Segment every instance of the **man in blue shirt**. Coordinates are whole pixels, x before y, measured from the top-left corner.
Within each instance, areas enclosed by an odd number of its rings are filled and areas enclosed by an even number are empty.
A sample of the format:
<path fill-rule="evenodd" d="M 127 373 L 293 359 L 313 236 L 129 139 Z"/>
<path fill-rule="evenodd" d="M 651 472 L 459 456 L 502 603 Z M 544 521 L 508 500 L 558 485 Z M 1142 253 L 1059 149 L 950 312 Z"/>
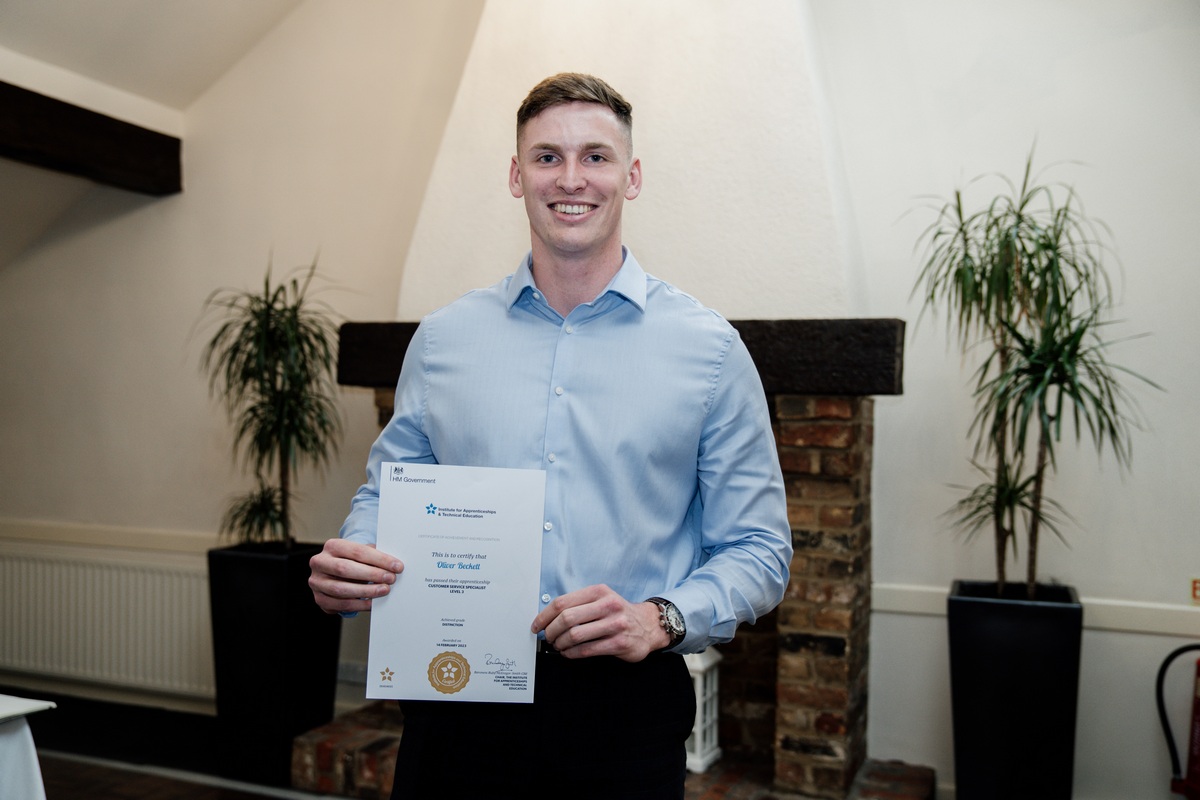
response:
<path fill-rule="evenodd" d="M 371 449 L 366 476 L 341 531 L 312 561 L 311 585 L 317 603 L 331 614 L 369 610 L 372 599 L 386 594 L 404 568 L 401 559 L 374 549 L 380 465 L 385 460 L 545 470 L 546 496 L 540 593 L 530 628 L 540 637 L 534 704 L 403 703 L 406 724 L 394 783 L 399 796 L 532 797 L 682 798 L 685 742 L 694 720 L 694 694 L 680 654 L 732 639 L 738 624 L 752 622 L 782 600 L 792 551 L 783 487 L 767 405 L 756 370 L 736 331 L 717 314 L 673 287 L 646 274 L 621 241 L 622 204 L 641 193 L 643 171 L 632 151 L 631 106 L 607 84 L 591 76 L 562 73 L 532 89 L 517 114 L 517 151 L 510 166 L 509 189 L 526 204 L 532 249 L 515 273 L 490 288 L 472 292 L 423 319 L 407 353 L 396 390 L 395 415 Z"/>

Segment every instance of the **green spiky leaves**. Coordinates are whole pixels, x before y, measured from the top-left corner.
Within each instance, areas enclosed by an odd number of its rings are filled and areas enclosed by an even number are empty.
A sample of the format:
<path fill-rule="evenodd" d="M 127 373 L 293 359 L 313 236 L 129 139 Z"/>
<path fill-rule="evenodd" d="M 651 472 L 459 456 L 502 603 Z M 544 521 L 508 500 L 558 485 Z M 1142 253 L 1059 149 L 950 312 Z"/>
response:
<path fill-rule="evenodd" d="M 233 502 L 222 523 L 222 533 L 244 541 L 289 540 L 293 537 L 290 509 L 292 475 L 301 464 L 323 467 L 336 450 L 342 422 L 333 397 L 337 330 L 331 308 L 307 296 L 316 270 L 316 261 L 273 286 L 269 268 L 260 292 L 220 288 L 206 300 L 205 313 L 220 323 L 202 352 L 201 367 L 209 377 L 210 392 L 221 398 L 235 429 L 233 448 L 235 455 L 254 471 L 260 486 L 252 493 Z M 264 475 L 275 472 L 278 485 L 270 485 Z"/>
<path fill-rule="evenodd" d="M 1027 542 L 1026 583 L 1031 597 L 1035 591 L 1038 535 L 1043 526 L 1062 537 L 1057 522 L 1067 512 L 1044 494 L 1046 476 L 1056 468 L 1056 450 L 1067 424 L 1078 440 L 1086 430 L 1098 449 L 1109 446 L 1122 467 L 1128 467 L 1132 453 L 1130 431 L 1136 424 L 1133 401 L 1118 380 L 1118 373 L 1145 379 L 1106 360 L 1109 343 L 1100 336 L 1112 294 L 1103 256 L 1112 254 L 1107 227 L 1084 214 L 1078 196 L 1069 186 L 1039 183 L 1030 153 L 1020 186 L 997 175 L 1007 191 L 994 197 L 979 211 L 967 212 L 961 190 L 934 207 L 935 219 L 917 241 L 925 256 L 913 293 L 923 297 L 923 310 L 946 309 L 948 330 L 965 349 L 982 341 L 989 349 L 976 374 L 973 392 L 976 409 L 970 432 L 975 441 L 975 466 L 988 476 L 950 511 L 958 525 L 972 535 L 992 523 L 998 582 L 1003 590 L 1008 554 L 1022 528 Z"/>

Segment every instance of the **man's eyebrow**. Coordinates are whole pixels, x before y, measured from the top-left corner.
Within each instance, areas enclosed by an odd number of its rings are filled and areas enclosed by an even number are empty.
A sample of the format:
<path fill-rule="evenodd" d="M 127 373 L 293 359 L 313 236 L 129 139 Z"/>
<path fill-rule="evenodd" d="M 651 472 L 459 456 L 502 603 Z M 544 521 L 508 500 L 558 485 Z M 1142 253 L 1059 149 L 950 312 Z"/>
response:
<path fill-rule="evenodd" d="M 616 152 L 618 148 L 613 144 L 602 142 L 590 142 L 584 144 L 580 149 L 584 151 L 593 151 L 600 150 L 612 152 Z M 527 150 L 531 152 L 536 151 L 542 151 L 561 152 L 563 149 L 561 145 L 550 143 L 534 143 L 527 146 Z"/>

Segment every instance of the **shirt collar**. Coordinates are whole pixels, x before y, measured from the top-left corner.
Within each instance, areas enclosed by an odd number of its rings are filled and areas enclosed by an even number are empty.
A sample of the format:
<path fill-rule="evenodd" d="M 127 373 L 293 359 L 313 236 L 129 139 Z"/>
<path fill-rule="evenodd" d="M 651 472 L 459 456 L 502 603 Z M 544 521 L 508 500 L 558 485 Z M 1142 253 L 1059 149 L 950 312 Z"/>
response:
<path fill-rule="evenodd" d="M 631 252 L 623 247 L 624 260 L 618 272 L 595 300 L 611 292 L 620 296 L 644 312 L 647 292 L 646 275 Z M 507 306 L 510 310 L 526 291 L 532 292 L 537 290 L 532 276 L 532 251 L 526 256 L 509 283 L 507 291 Z"/>

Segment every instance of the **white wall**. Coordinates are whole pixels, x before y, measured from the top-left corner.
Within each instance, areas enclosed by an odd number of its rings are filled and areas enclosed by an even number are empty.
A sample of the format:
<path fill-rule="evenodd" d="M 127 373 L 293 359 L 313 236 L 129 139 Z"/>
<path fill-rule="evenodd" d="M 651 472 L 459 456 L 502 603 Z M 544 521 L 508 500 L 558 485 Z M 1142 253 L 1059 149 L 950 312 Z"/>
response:
<path fill-rule="evenodd" d="M 1036 136 L 1040 164 L 1074 158 L 1089 165 L 1058 172 L 1113 229 L 1125 268 L 1121 330 L 1154 334 L 1119 346 L 1114 357 L 1157 379 L 1168 392 L 1138 391 L 1148 424 L 1135 438 L 1134 474 L 1122 477 L 1110 458 L 1065 448 L 1054 492 L 1080 522 L 1043 549 L 1044 576 L 1072 583 L 1104 613 L 1132 611 L 1134 634 L 1107 627 L 1086 633 L 1077 797 L 1166 797 L 1167 759 L 1151 720 L 1153 669 L 1196 619 L 1187 591 L 1200 569 L 1196 536 L 1199 427 L 1191 410 L 1200 382 L 1200 328 L 1189 306 L 1200 288 L 1200 266 L 1189 236 L 1199 199 L 1200 7 L 1182 0 L 977 3 L 855 0 L 613 3 L 595 20 L 576 5 L 533 0 L 447 3 L 308 0 L 184 114 L 185 193 L 158 201 L 104 188 L 91 189 L 66 218 L 0 272 L 0 534 L 40 526 L 211 539 L 228 496 L 245 484 L 226 454 L 229 431 L 196 369 L 202 334 L 191 331 L 205 296 L 216 286 L 255 286 L 270 256 L 281 270 L 320 255 L 325 272 L 347 289 L 327 296 L 349 320 L 411 319 L 511 269 L 528 246 L 519 205 L 504 188 L 515 106 L 533 81 L 556 69 L 591 69 L 609 78 L 635 105 L 635 138 L 647 172 L 647 189 L 627 211 L 627 239 L 648 268 L 733 317 L 894 316 L 909 320 L 904 396 L 877 400 L 874 519 L 876 599 L 872 648 L 870 754 L 930 764 L 952 780 L 941 595 L 953 578 L 991 575 L 989 546 L 959 543 L 937 517 L 954 499 L 946 484 L 967 482 L 968 373 L 935 320 L 915 327 L 913 244 L 925 221 L 905 214 L 922 194 L 945 193 L 981 171 L 1017 171 Z M 342 454 L 323 482 L 301 476 L 304 538 L 322 539 L 340 524 L 376 428 L 370 393 L 346 389 L 347 434 Z"/>
<path fill-rule="evenodd" d="M 613 0 L 602 7 L 549 0 L 487 3 L 463 76 L 407 259 L 397 307 L 400 319 L 416 319 L 474 287 L 489 285 L 513 270 L 530 246 L 523 205 L 507 189 L 508 164 L 515 149 L 515 112 L 523 97 L 542 78 L 561 71 L 591 72 L 605 78 L 634 105 L 634 150 L 643 163 L 643 191 L 624 213 L 624 239 L 647 271 L 682 288 L 731 318 L 845 317 L 850 286 L 839 247 L 817 109 L 807 65 L 800 6 L 791 0 L 731 3 L 720 0 Z"/>

